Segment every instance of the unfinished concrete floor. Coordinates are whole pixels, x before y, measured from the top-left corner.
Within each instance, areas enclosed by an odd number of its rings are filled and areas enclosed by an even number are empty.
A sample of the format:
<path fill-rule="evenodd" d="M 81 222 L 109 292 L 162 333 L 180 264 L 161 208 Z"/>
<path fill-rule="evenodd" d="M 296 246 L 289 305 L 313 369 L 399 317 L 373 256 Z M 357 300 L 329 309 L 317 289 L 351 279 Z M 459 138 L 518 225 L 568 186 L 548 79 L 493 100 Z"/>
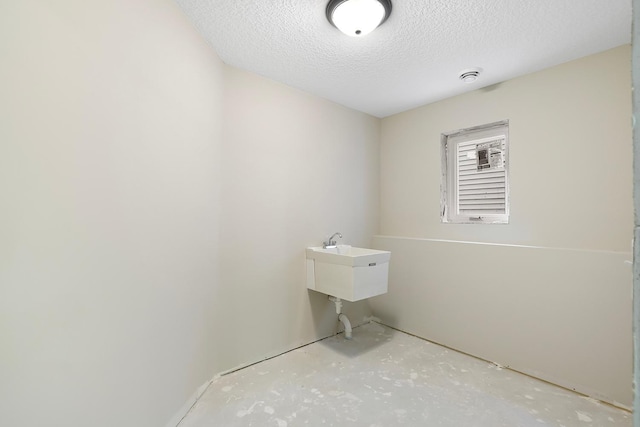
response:
<path fill-rule="evenodd" d="M 342 334 L 312 344 L 216 379 L 178 426 L 186 427 L 270 426 L 281 427 L 312 426 L 367 426 L 492 427 L 538 427 L 545 426 L 568 427 L 632 427 L 632 418 L 629 413 L 549 384 L 456 352 L 375 323 L 369 323 L 353 330 L 353 340 L 346 341 Z"/>

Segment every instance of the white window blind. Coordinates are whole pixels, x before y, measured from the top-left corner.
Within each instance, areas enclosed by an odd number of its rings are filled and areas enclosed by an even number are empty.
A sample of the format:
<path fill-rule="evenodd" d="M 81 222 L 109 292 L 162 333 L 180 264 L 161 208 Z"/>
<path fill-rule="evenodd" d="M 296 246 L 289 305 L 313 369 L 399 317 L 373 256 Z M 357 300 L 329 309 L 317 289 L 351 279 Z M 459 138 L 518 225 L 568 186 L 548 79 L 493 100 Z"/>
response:
<path fill-rule="evenodd" d="M 508 120 L 461 130 L 442 135 L 443 170 L 441 218 L 443 222 L 466 223 L 508 223 L 509 211 L 508 166 Z"/>

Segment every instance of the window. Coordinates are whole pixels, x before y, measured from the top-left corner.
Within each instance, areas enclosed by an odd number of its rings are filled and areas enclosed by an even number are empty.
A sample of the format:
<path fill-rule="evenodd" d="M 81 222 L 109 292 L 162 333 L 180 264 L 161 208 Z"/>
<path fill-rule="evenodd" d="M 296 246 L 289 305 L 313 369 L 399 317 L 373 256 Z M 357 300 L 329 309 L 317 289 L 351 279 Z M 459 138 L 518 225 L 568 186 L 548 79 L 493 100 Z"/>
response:
<path fill-rule="evenodd" d="M 455 223 L 489 223 L 506 224 L 509 220 L 508 151 L 508 120 L 442 134 L 442 159 L 441 216 L 442 222 Z"/>

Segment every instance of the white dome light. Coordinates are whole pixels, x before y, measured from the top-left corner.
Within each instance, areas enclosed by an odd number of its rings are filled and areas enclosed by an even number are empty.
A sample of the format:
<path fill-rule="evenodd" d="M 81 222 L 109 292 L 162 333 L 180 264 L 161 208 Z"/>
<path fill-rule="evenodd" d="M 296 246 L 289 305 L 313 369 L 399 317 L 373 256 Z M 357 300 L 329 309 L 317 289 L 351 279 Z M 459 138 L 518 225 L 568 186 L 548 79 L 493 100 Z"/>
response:
<path fill-rule="evenodd" d="M 355 37 L 363 36 L 371 32 L 387 19 L 391 11 L 391 3 L 387 0 L 331 0 L 327 7 L 327 16 L 330 22 L 345 34 Z"/>

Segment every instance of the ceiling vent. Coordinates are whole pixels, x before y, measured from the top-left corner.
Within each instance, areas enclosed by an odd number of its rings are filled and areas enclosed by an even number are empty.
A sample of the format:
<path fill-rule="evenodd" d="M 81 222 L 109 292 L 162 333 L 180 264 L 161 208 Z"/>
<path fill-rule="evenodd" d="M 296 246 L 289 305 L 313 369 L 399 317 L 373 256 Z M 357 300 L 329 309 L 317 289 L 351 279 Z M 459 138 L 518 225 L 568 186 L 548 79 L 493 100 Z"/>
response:
<path fill-rule="evenodd" d="M 472 69 L 467 69 L 460 72 L 459 77 L 463 82 L 467 83 L 471 83 L 475 82 L 478 78 L 481 71 L 481 69 L 479 68 L 470 68 Z"/>

